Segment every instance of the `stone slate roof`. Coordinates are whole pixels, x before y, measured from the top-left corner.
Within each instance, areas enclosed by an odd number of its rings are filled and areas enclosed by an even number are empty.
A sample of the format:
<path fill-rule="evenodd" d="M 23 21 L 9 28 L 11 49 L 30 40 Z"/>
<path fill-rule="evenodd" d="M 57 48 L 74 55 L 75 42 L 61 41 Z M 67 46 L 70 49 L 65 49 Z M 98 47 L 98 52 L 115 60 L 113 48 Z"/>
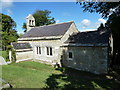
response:
<path fill-rule="evenodd" d="M 35 37 L 39 37 L 50 36 L 55 36 L 64 35 L 69 28 L 70 26 L 73 22 L 73 21 L 69 22 L 57 24 L 49 25 L 44 26 L 36 27 L 25 33 L 22 37 L 23 38 Z"/>
<path fill-rule="evenodd" d="M 12 44 L 15 50 L 16 49 L 31 49 L 32 48 L 30 44 L 28 43 L 12 43 Z"/>
<path fill-rule="evenodd" d="M 74 43 L 79 44 L 94 44 L 92 45 L 101 44 L 108 44 L 108 43 L 110 32 L 105 30 L 101 30 L 97 31 L 93 31 L 85 32 L 80 32 L 76 34 L 74 34 L 71 36 L 69 38 L 65 43 L 71 43 L 76 44 Z"/>

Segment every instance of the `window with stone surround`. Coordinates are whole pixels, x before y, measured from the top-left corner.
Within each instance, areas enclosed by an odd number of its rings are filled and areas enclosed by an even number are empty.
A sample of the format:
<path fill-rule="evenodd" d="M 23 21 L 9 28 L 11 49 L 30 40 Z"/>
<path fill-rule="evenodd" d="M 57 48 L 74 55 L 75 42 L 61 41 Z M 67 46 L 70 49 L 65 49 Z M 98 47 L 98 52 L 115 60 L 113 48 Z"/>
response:
<path fill-rule="evenodd" d="M 37 54 L 41 54 L 41 47 L 37 46 L 36 46 L 36 52 Z"/>
<path fill-rule="evenodd" d="M 74 56 L 73 57 L 73 52 L 72 51 L 68 51 L 67 58 L 68 56 L 68 60 L 73 60 Z"/>
<path fill-rule="evenodd" d="M 46 47 L 46 51 L 48 56 L 52 56 L 53 55 L 52 51 L 52 47 Z"/>

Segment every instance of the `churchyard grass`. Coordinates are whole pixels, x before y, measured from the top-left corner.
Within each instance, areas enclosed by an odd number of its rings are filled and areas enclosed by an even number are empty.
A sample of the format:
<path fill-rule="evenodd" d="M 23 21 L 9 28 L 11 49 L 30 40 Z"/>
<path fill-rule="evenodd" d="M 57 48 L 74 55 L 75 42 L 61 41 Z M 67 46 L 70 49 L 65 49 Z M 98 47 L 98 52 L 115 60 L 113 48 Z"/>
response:
<path fill-rule="evenodd" d="M 119 88 L 120 84 L 120 81 L 118 80 L 110 79 L 106 78 L 106 75 L 98 75 L 87 72 L 81 71 L 76 70 L 68 68 L 61 68 L 56 70 L 56 69 L 49 65 L 44 64 L 31 61 L 24 61 L 26 62 L 15 63 L 8 65 L 6 65 L 2 66 L 2 78 L 8 82 L 14 87 L 12 88 L 55 88 L 66 88 L 64 89 L 71 88 L 84 88 L 97 89 L 95 88 L 102 89 L 110 89 Z"/>
<path fill-rule="evenodd" d="M 45 86 L 45 80 L 53 73 L 60 73 L 60 71 L 57 71 L 52 67 L 51 66 L 39 63 L 30 61 L 27 62 L 15 63 L 8 65 L 6 65 L 2 66 L 2 78 L 8 82 L 13 85 L 14 88 L 41 88 Z"/>

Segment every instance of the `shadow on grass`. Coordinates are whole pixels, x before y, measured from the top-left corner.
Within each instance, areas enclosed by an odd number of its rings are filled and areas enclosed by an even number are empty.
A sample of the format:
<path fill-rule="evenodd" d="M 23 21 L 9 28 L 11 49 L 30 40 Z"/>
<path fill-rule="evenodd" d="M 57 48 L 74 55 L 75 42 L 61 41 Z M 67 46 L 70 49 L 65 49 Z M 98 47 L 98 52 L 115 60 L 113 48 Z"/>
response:
<path fill-rule="evenodd" d="M 56 70 L 59 70 L 63 73 L 61 74 L 52 74 L 46 81 L 46 85 L 48 85 L 44 88 L 56 89 L 54 88 L 70 89 L 75 88 L 94 89 L 99 88 L 104 89 L 102 88 L 109 89 L 119 88 L 120 84 L 120 81 L 116 81 L 111 79 L 111 80 L 106 78 L 106 75 L 98 75 L 87 72 L 75 70 L 76 69 L 66 68 L 60 68 Z"/>

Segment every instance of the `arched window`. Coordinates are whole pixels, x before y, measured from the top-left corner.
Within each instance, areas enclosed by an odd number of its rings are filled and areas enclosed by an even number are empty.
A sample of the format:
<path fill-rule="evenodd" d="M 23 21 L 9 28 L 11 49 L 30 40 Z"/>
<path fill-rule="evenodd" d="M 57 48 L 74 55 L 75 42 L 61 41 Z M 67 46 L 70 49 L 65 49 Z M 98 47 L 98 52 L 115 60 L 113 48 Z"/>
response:
<path fill-rule="evenodd" d="M 34 20 L 32 20 L 32 25 L 34 25 Z"/>

